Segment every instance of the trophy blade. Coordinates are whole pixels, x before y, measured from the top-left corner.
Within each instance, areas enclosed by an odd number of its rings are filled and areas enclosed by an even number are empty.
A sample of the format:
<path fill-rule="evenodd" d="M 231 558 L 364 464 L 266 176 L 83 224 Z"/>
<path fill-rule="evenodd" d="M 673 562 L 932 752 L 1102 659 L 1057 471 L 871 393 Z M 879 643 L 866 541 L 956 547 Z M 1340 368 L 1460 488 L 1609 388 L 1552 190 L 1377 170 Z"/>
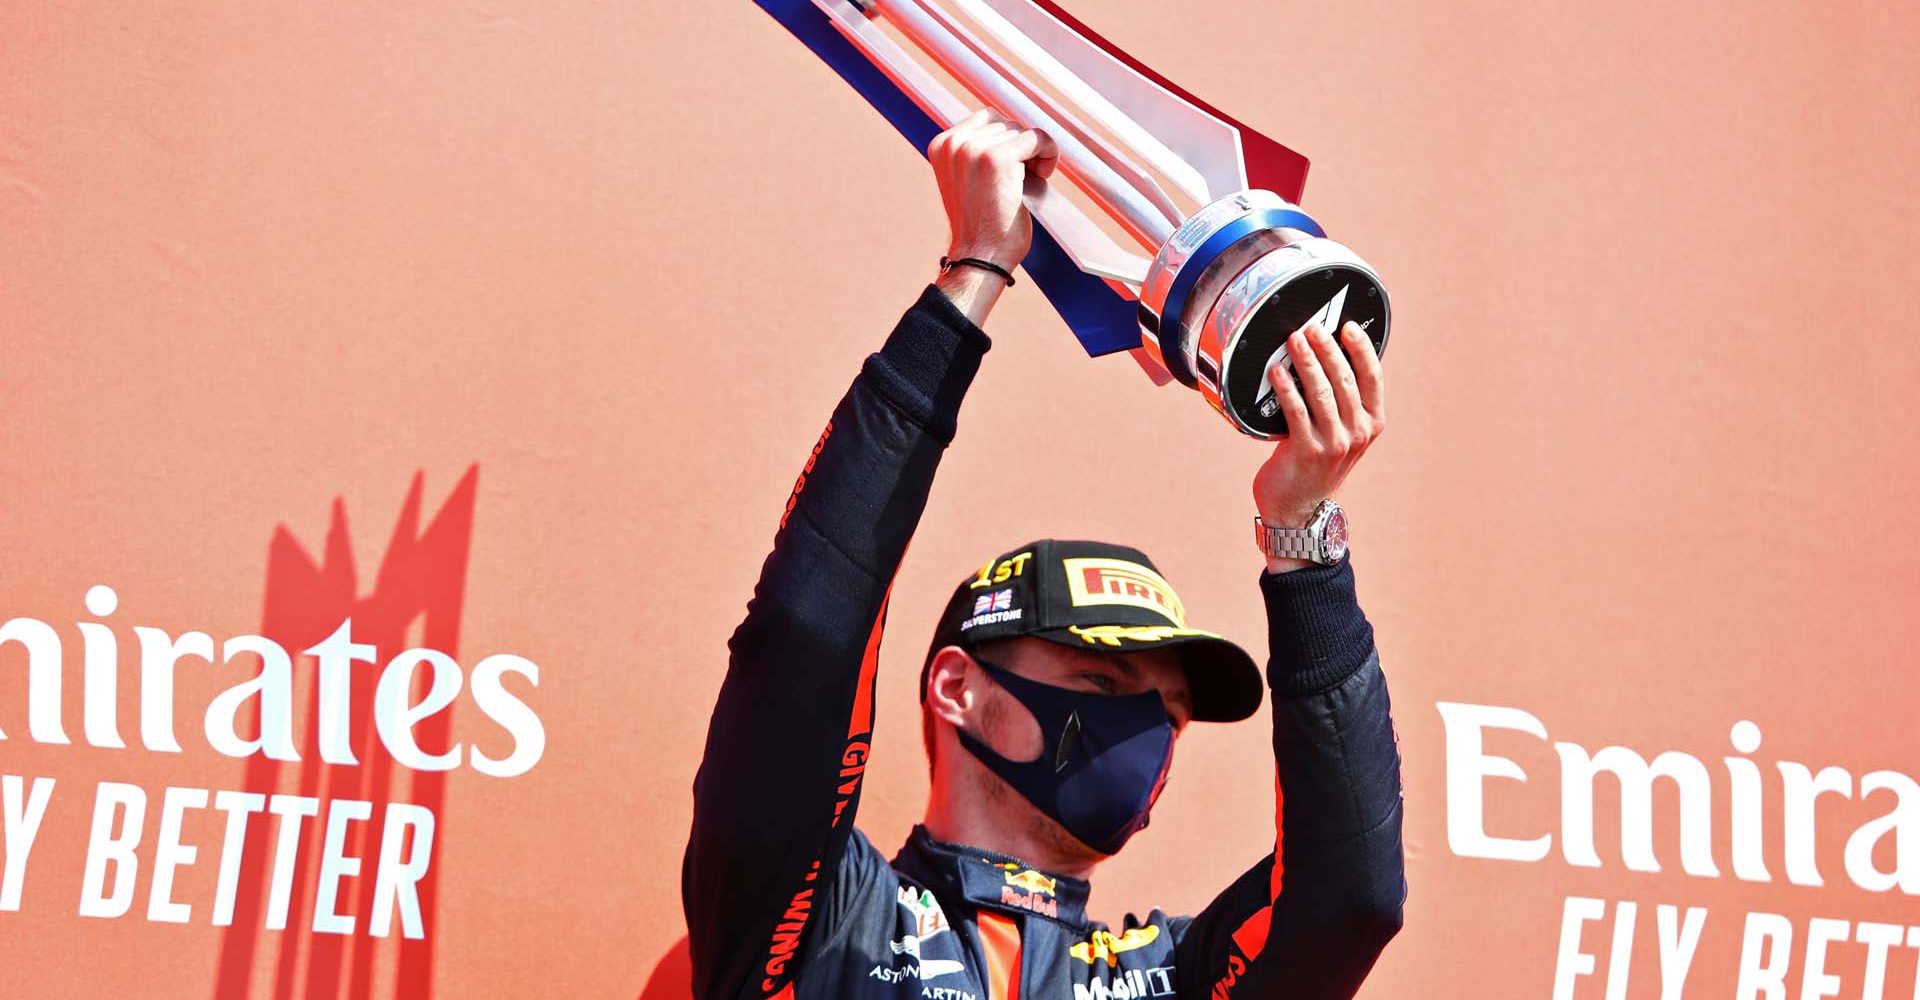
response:
<path fill-rule="evenodd" d="M 1296 202 L 1306 179 L 1307 159 L 1188 94 L 1084 25 L 1051 0 L 941 0 L 987 7 L 1045 52 L 1049 59 L 1028 59 L 1029 67 L 1092 123 L 1186 197 L 1201 185 L 1210 196 L 1225 188 L 1259 187 Z M 1137 293 L 1151 262 L 1122 244 L 1063 193 L 1028 190 L 1027 204 L 1036 222 L 1032 246 L 1022 266 L 1089 355 L 1098 356 L 1141 348 Z M 923 155 L 937 132 L 966 114 L 971 102 L 958 97 L 846 0 L 754 0 L 847 83 Z M 1119 184 L 1155 218 L 1165 217 L 1164 206 L 1125 182 Z M 1086 156 L 1120 183 L 1122 176 L 1089 145 Z M 973 18 L 989 32 L 999 23 L 991 16 Z M 1020 46 L 994 39 L 1017 56 Z"/>
<path fill-rule="evenodd" d="M 991 79 L 1007 83 L 1050 121 L 1025 123 L 1044 126 L 1071 136 L 1074 141 L 1063 145 L 1061 161 L 1069 174 L 1083 179 L 1083 187 L 1095 191 L 1113 183 L 1110 173 L 1159 212 L 1158 219 L 1143 220 L 1129 229 L 1148 233 L 1147 248 L 1154 251 L 1172 230 L 1157 227 L 1158 222 L 1176 228 L 1185 216 L 1153 176 L 1139 166 L 1134 159 L 1081 120 L 1084 107 L 1059 100 L 1053 91 L 1036 85 L 1021 68 L 982 42 L 961 20 L 934 0 L 873 0 L 890 8 L 910 3 L 935 20 L 947 35 L 987 68 Z M 1057 87 L 1078 82 L 1065 68 L 1052 61 L 1051 77 L 1048 65 L 1032 65 L 1033 71 Z M 993 11 L 981 4 L 968 5 L 967 0 L 945 0 L 959 9 L 977 10 L 998 21 L 1010 37 L 1025 40 Z M 1109 211 L 1139 211 L 1138 205 L 1109 203 Z M 1029 42 L 1026 50 L 1044 57 L 1044 53 Z M 982 24 L 990 33 L 993 25 Z M 1009 108 L 1001 111 L 1012 117 Z"/>
<path fill-rule="evenodd" d="M 1119 281 L 1137 287 L 1145 278 L 1151 259 L 1123 247 L 1056 188 L 1037 180 L 1031 180 L 1023 193 L 1025 203 L 1038 225 L 1048 230 L 1077 267 L 1094 276 Z M 814 0 L 844 38 L 862 52 L 888 79 L 942 129 L 966 116 L 970 108 L 864 16 L 849 0 Z"/>
<path fill-rule="evenodd" d="M 982 0 L 1114 103 L 1207 178 L 1209 196 L 1217 198 L 1247 187 L 1269 190 L 1296 204 L 1301 200 L 1309 163 L 1307 158 L 1205 102 L 1090 28 L 1053 0 Z"/>
<path fill-rule="evenodd" d="M 1114 133 L 1119 141 L 1166 177 L 1184 196 L 1205 204 L 1239 187 L 1213 192 L 1201 172 L 1084 79 L 1069 63 L 1083 66 L 1089 58 L 1113 60 L 1105 53 L 1078 36 L 1059 58 L 1022 31 L 988 0 L 951 0 L 975 19 L 993 38 L 1035 69 L 1038 74 L 1102 127 Z M 1236 182 L 1243 182 L 1235 149 L 1229 177 Z"/>

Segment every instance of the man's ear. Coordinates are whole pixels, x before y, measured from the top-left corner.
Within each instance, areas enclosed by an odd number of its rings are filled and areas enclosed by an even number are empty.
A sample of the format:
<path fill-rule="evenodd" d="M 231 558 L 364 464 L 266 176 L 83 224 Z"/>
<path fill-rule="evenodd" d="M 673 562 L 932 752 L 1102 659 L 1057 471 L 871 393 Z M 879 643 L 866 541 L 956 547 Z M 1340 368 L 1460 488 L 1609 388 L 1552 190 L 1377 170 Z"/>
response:
<path fill-rule="evenodd" d="M 975 680 L 977 675 L 970 656 L 957 646 L 944 646 L 936 652 L 929 669 L 926 700 L 930 711 L 936 717 L 957 728 L 964 728 L 979 695 L 979 687 Z"/>

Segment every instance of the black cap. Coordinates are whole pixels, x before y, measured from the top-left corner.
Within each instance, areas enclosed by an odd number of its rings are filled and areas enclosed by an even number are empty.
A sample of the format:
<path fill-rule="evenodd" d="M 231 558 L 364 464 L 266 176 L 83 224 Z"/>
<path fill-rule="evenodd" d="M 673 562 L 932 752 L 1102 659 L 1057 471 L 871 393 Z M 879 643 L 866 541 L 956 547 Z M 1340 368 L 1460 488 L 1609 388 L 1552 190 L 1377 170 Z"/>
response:
<path fill-rule="evenodd" d="M 1174 647 L 1186 671 L 1196 721 L 1232 722 L 1252 716 L 1261 702 L 1262 677 L 1252 658 L 1236 644 L 1216 634 L 1188 626 L 1185 608 L 1173 589 L 1144 554 L 1130 547 L 1091 541 L 1041 539 L 990 560 L 960 584 L 940 617 L 921 676 L 921 698 L 925 699 L 927 676 L 935 651 L 949 645 L 971 650 L 992 639 L 1032 637 L 1094 652 L 1114 654 Z"/>

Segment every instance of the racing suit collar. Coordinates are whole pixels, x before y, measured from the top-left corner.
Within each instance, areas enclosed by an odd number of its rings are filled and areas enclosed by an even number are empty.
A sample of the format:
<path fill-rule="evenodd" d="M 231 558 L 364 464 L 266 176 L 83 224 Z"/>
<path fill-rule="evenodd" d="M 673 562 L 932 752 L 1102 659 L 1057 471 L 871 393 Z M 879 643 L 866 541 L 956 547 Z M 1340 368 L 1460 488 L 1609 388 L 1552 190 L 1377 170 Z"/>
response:
<path fill-rule="evenodd" d="M 1089 927 L 1084 911 L 1091 887 L 1086 880 L 1038 871 L 1018 859 L 982 848 L 946 843 L 931 838 L 924 826 L 917 825 L 891 864 L 919 881 L 944 902 L 962 898 L 975 907 L 1008 913 L 1039 915 L 1077 929 Z"/>

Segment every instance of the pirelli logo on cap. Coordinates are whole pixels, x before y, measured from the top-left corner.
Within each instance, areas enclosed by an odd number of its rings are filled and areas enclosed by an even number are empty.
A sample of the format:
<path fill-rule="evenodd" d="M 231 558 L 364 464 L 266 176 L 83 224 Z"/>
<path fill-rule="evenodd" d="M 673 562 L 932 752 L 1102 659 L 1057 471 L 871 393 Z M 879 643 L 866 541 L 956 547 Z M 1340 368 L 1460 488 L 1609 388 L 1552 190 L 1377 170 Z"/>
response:
<path fill-rule="evenodd" d="M 1167 618 L 1172 625 L 1184 628 L 1186 624 L 1184 606 L 1168 582 L 1152 569 L 1138 563 L 1118 559 L 1082 557 L 1062 560 L 1073 606 L 1077 607 L 1097 605 L 1127 605 L 1155 612 Z"/>

